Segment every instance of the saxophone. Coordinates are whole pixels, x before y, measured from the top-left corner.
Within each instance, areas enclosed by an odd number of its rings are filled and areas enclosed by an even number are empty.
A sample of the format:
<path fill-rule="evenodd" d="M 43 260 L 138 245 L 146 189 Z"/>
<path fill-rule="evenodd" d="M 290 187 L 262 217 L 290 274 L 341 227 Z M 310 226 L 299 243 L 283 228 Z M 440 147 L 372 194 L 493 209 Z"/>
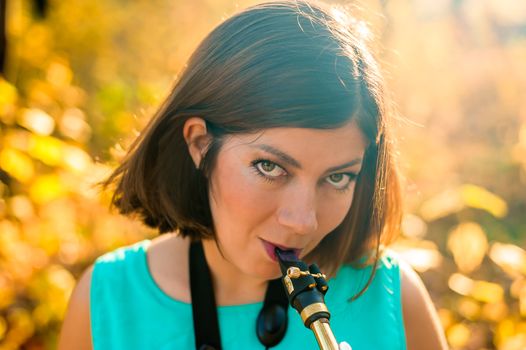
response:
<path fill-rule="evenodd" d="M 282 274 L 282 281 L 290 304 L 300 315 L 305 326 L 313 331 L 320 349 L 323 350 L 338 350 L 339 346 L 330 327 L 330 313 L 324 301 L 324 296 L 327 292 L 328 286 L 325 275 L 323 275 L 316 264 L 308 266 L 295 255 L 293 251 L 284 251 L 277 248 L 275 250 L 279 263 Z"/>

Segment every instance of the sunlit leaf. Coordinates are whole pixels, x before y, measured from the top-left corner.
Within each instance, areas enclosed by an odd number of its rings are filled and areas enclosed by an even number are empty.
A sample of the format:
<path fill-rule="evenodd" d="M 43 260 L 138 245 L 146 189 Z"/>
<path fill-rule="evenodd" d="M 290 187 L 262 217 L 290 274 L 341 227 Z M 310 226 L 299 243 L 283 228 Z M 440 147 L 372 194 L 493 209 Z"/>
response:
<path fill-rule="evenodd" d="M 427 229 L 427 225 L 423 219 L 416 215 L 408 214 L 404 216 L 402 223 L 402 230 L 404 235 L 408 237 L 418 238 L 422 238 L 425 236 Z"/>
<path fill-rule="evenodd" d="M 120 113 L 115 113 L 112 117 L 113 126 L 115 127 L 117 131 L 124 133 L 131 132 L 134 126 L 134 119 L 132 115 L 126 112 L 118 112 Z"/>
<path fill-rule="evenodd" d="M 77 193 L 78 193 L 84 197 L 92 199 L 99 199 L 99 202 L 104 205 L 109 205 L 111 198 L 112 194 L 110 190 L 105 191 L 101 191 L 101 188 L 97 184 L 107 178 L 111 173 L 113 169 L 107 165 L 101 163 L 97 163 L 91 162 L 88 168 L 85 172 L 83 177 L 78 181 L 76 189 Z"/>
<path fill-rule="evenodd" d="M 53 256 L 59 251 L 60 247 L 60 238 L 54 231 L 54 226 L 50 223 L 46 221 L 46 222 L 40 224 L 40 228 L 38 238 L 38 247 L 44 252 L 44 256 L 48 257 L 49 256 Z"/>
<path fill-rule="evenodd" d="M 6 105 L 14 104 L 16 102 L 17 96 L 17 91 L 16 87 L 11 84 L 2 77 L 0 75 L 0 108 Z"/>
<path fill-rule="evenodd" d="M 419 272 L 424 272 L 432 268 L 436 268 L 440 266 L 442 261 L 442 256 L 438 251 L 434 250 L 427 249 L 421 248 L 416 248 L 405 251 L 402 256 L 410 263 L 413 268 Z"/>
<path fill-rule="evenodd" d="M 18 123 L 22 126 L 35 133 L 41 135 L 50 135 L 53 131 L 55 127 L 55 122 L 53 118 L 43 110 L 35 108 L 25 110 L 20 116 Z"/>
<path fill-rule="evenodd" d="M 141 83 L 138 87 L 137 91 L 137 95 L 142 104 L 153 106 L 156 105 L 160 102 L 162 93 L 165 89 L 149 84 Z"/>
<path fill-rule="evenodd" d="M 0 341 L 4 338 L 7 328 L 7 323 L 5 319 L 0 314 Z"/>
<path fill-rule="evenodd" d="M 434 242 L 428 241 L 420 241 L 416 244 L 412 244 L 406 241 L 405 242 L 400 240 L 397 244 L 393 245 L 393 249 L 418 272 L 424 272 L 430 269 L 437 268 L 441 265 L 443 258 Z"/>
<path fill-rule="evenodd" d="M 448 215 L 458 212 L 464 208 L 464 204 L 460 195 L 457 190 L 447 190 L 431 198 L 422 204 L 420 211 L 422 216 L 425 220 L 429 222 Z"/>
<path fill-rule="evenodd" d="M 509 308 L 507 304 L 503 301 L 499 301 L 494 303 L 487 303 L 483 305 L 482 310 L 482 317 L 487 320 L 494 322 L 498 322 L 508 316 L 509 312 Z"/>
<path fill-rule="evenodd" d="M 82 248 L 80 244 L 76 241 L 71 240 L 68 242 L 62 242 L 60 246 L 60 250 L 58 254 L 58 257 L 61 262 L 65 264 L 70 265 L 77 263 L 81 256 L 82 252 Z"/>
<path fill-rule="evenodd" d="M 526 334 L 526 320 L 521 320 L 516 323 L 516 332 L 519 333 Z"/>
<path fill-rule="evenodd" d="M 48 255 L 45 254 L 40 248 L 36 248 L 24 241 L 10 242 L 9 251 L 10 255 L 7 257 L 6 262 L 9 266 L 10 273 L 13 279 L 17 280 L 21 283 L 26 283 L 33 275 L 33 273 L 36 268 L 40 268 L 46 265 L 49 261 Z"/>
<path fill-rule="evenodd" d="M 522 276 L 517 277 L 512 283 L 510 287 L 510 295 L 515 298 L 519 299 L 521 293 L 523 289 L 526 289 L 526 278 Z"/>
<path fill-rule="evenodd" d="M 526 251 L 518 246 L 511 244 L 494 243 L 491 247 L 489 253 L 489 257 L 500 267 L 506 272 L 513 276 L 522 275 L 526 275 Z"/>
<path fill-rule="evenodd" d="M 504 217 L 507 213 L 508 209 L 506 203 L 503 199 L 496 195 L 479 186 L 470 184 L 466 184 L 454 189 L 449 189 L 431 198 L 422 204 L 420 210 L 423 218 L 427 221 L 432 221 L 460 211 L 467 206 L 487 211 L 496 217 Z"/>
<path fill-rule="evenodd" d="M 7 308 L 14 300 L 16 295 L 16 291 L 14 289 L 11 278 L 6 274 L 0 274 L 0 310 Z M 2 325 L 0 323 L 0 340 L 2 332 L 1 329 Z"/>
<path fill-rule="evenodd" d="M 452 311 L 444 308 L 439 308 L 438 311 L 439 318 L 443 329 L 446 329 L 450 327 L 454 322 L 454 316 Z"/>
<path fill-rule="evenodd" d="M 33 334 L 34 330 L 34 325 L 32 321 L 31 317 L 27 310 L 21 308 L 17 308 L 10 311 L 7 317 L 10 329 L 9 336 L 13 338 L 17 343 L 21 344 Z"/>
<path fill-rule="evenodd" d="M 470 294 L 475 299 L 483 302 L 492 303 L 498 302 L 502 300 L 504 295 L 504 290 L 499 284 L 480 280 L 481 281 L 476 281 Z"/>
<path fill-rule="evenodd" d="M 63 163 L 66 168 L 74 172 L 79 174 L 85 172 L 90 166 L 92 162 L 91 157 L 84 151 L 76 147 L 72 146 L 67 146 L 63 148 Z"/>
<path fill-rule="evenodd" d="M 30 187 L 29 192 L 30 196 L 34 202 L 41 204 L 63 196 L 66 192 L 66 189 L 64 188 L 58 175 L 54 174 L 39 176 Z"/>
<path fill-rule="evenodd" d="M 50 136 L 45 136 L 31 135 L 28 147 L 28 153 L 33 157 L 39 160 L 48 165 L 53 166 L 59 165 L 62 161 L 64 142 L 54 137 Z"/>
<path fill-rule="evenodd" d="M 497 324 L 496 330 L 495 333 L 495 343 L 498 347 L 500 350 L 502 347 L 502 343 L 507 339 L 511 338 L 515 333 L 515 322 L 516 321 L 511 318 L 506 318 Z"/>
<path fill-rule="evenodd" d="M 31 201 L 27 196 L 23 195 L 19 195 L 9 198 L 9 204 L 10 210 L 14 216 L 21 220 L 25 220 L 30 218 L 35 215 L 33 205 Z"/>
<path fill-rule="evenodd" d="M 62 319 L 66 310 L 68 300 L 75 284 L 75 280 L 69 271 L 61 266 L 53 264 L 49 266 L 32 280 L 29 287 L 29 292 L 32 298 L 40 301 L 47 306 L 37 312 L 41 322 L 46 322 L 50 319 Z"/>
<path fill-rule="evenodd" d="M 19 285 L 26 285 L 30 281 L 33 276 L 33 269 L 31 265 L 27 263 L 28 255 L 23 255 L 19 257 L 15 257 L 11 255 L 5 263 L 5 267 L 9 269 L 10 275 L 15 283 Z M 23 264 L 19 263 L 23 260 Z M 15 254 L 14 252 L 10 254 Z"/>
<path fill-rule="evenodd" d="M 118 161 L 123 160 L 126 154 L 126 150 L 121 143 L 117 143 L 112 147 L 110 149 L 110 153 L 113 159 L 117 160 Z"/>
<path fill-rule="evenodd" d="M 89 137 L 91 133 L 91 128 L 85 120 L 84 113 L 80 109 L 76 108 L 70 108 L 65 110 L 59 124 L 59 129 L 61 133 L 65 136 L 77 141 L 81 142 L 85 142 Z"/>
<path fill-rule="evenodd" d="M 46 106 L 48 107 L 54 105 L 56 102 L 54 97 L 54 93 L 52 87 L 47 82 L 39 80 L 35 80 L 30 83 L 28 94 L 28 99 L 31 103 L 31 105 L 42 106 Z"/>
<path fill-rule="evenodd" d="M 519 333 L 503 340 L 502 344 L 499 348 L 499 350 L 522 350 L 526 349 L 526 334 L 522 333 Z"/>
<path fill-rule="evenodd" d="M 516 144 L 514 146 L 511 153 L 514 160 L 516 162 L 523 165 L 524 169 L 526 169 L 526 123 L 523 123 L 520 128 L 518 134 L 518 140 Z"/>
<path fill-rule="evenodd" d="M 460 189 L 462 198 L 464 202 L 467 206 L 484 210 L 499 218 L 506 216 L 508 211 L 507 203 L 500 197 L 479 186 L 474 185 L 470 184 L 465 184 Z"/>
<path fill-rule="evenodd" d="M 18 44 L 20 54 L 23 59 L 29 62 L 36 67 L 42 67 L 47 58 L 52 47 L 52 36 L 49 27 L 45 26 L 44 24 L 32 22 L 24 36 L 22 41 Z"/>
<path fill-rule="evenodd" d="M 5 217 L 6 213 L 6 204 L 4 199 L 2 198 L 0 198 L 0 219 L 3 219 Z M 0 183 L 0 190 L 2 186 Z"/>
<path fill-rule="evenodd" d="M 502 301 L 504 294 L 503 288 L 498 284 L 481 280 L 474 280 L 466 276 L 459 273 L 455 273 L 450 276 L 448 283 L 449 287 L 455 292 L 465 296 L 469 296 L 479 301 L 490 303 L 493 303 Z"/>
<path fill-rule="evenodd" d="M 47 70 L 47 79 L 53 86 L 58 87 L 68 86 L 71 82 L 73 77 L 73 73 L 69 67 L 65 63 L 62 59 L 61 61 L 55 61 L 50 64 Z"/>
<path fill-rule="evenodd" d="M 33 163 L 30 157 L 23 153 L 17 150 L 10 148 L 6 148 L 0 151 L 0 167 L 9 174 L 17 180 L 23 183 L 27 183 L 33 178 L 34 174 L 34 168 Z"/>
<path fill-rule="evenodd" d="M 452 253 L 456 264 L 461 272 L 466 273 L 472 272 L 479 267 L 488 249 L 488 244 L 486 236 L 480 225 L 473 222 L 465 222 L 467 223 L 462 223 L 452 230 L 449 235 L 447 244 L 449 249 Z"/>
<path fill-rule="evenodd" d="M 3 143 L 4 147 L 12 148 L 20 151 L 27 152 L 29 140 L 32 134 L 29 131 L 20 129 L 14 130 L 9 128 L 3 135 Z"/>
<path fill-rule="evenodd" d="M 69 271 L 58 265 L 54 265 L 49 267 L 47 271 L 48 273 L 48 279 L 51 284 L 58 289 L 65 290 L 68 294 L 72 290 L 75 284 L 75 279 Z"/>
<path fill-rule="evenodd" d="M 522 317 L 526 317 L 526 287 L 523 287 L 520 292 L 519 297 L 519 311 Z"/>
<path fill-rule="evenodd" d="M 459 273 L 454 273 L 449 277 L 448 284 L 449 288 L 459 294 L 466 296 L 470 295 L 471 291 L 473 290 L 474 284 L 473 280 Z"/>
<path fill-rule="evenodd" d="M 447 339 L 450 345 L 456 348 L 461 348 L 466 345 L 469 340 L 471 336 L 471 331 L 466 325 L 462 324 L 456 324 L 448 329 L 446 333 Z"/>
<path fill-rule="evenodd" d="M 466 318 L 470 320 L 474 320 L 474 319 L 478 318 L 479 314 L 481 310 L 479 303 L 470 298 L 463 298 L 458 301 L 457 308 L 459 313 Z"/>
<path fill-rule="evenodd" d="M 61 89 L 61 93 L 60 98 L 65 107 L 73 108 L 84 104 L 87 98 L 86 93 L 83 89 L 77 86 L 70 85 Z"/>
<path fill-rule="evenodd" d="M 53 313 L 50 307 L 47 303 L 41 303 L 33 310 L 32 317 L 35 322 L 37 326 L 42 328 L 46 326 L 52 321 L 53 317 Z"/>
<path fill-rule="evenodd" d="M 16 222 L 6 220 L 2 220 L 0 223 L 0 232 L 2 233 L 0 236 L 0 251 L 6 248 L 9 248 L 10 244 L 19 240 L 20 240 L 20 231 L 18 226 Z"/>
<path fill-rule="evenodd" d="M 0 76 L 0 121 L 6 124 L 13 124 L 13 113 L 15 109 L 15 105 L 18 96 L 16 88 Z"/>

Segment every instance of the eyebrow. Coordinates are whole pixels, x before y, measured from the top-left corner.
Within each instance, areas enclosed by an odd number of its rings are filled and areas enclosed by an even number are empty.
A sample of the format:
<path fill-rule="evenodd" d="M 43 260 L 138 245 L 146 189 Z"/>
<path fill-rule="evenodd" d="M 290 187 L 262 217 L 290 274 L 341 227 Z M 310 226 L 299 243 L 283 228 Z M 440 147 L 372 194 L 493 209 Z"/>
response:
<path fill-rule="evenodd" d="M 279 158 L 282 161 L 298 169 L 303 169 L 300 163 L 292 157 L 278 149 L 275 148 L 269 145 L 263 144 L 259 144 L 261 145 L 257 145 L 251 146 L 257 148 L 272 154 Z M 361 163 L 362 159 L 361 158 L 357 158 L 349 162 L 336 166 L 329 168 L 325 171 L 327 173 L 337 171 L 357 164 Z"/>

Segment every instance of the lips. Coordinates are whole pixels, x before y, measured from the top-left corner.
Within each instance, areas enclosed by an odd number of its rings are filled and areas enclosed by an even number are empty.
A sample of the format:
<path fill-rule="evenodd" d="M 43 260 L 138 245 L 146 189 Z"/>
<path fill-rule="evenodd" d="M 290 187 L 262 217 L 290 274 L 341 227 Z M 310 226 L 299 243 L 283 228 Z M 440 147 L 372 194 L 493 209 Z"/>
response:
<path fill-rule="evenodd" d="M 275 253 L 275 248 L 278 248 L 282 250 L 288 250 L 293 251 L 296 256 L 297 256 L 301 253 L 302 249 L 298 248 L 294 248 L 281 245 L 269 242 L 265 240 L 261 239 L 262 243 L 267 254 L 272 260 L 277 262 L 278 261 L 277 257 Z"/>

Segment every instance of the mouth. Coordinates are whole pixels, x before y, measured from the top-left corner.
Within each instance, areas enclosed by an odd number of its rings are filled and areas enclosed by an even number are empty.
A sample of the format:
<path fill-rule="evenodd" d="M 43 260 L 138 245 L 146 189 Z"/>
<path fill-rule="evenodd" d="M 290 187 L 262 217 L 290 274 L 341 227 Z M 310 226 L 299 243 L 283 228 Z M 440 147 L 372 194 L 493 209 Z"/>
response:
<path fill-rule="evenodd" d="M 299 256 L 302 250 L 301 248 L 297 248 L 289 247 L 270 242 L 267 241 L 260 238 L 261 241 L 267 254 L 270 258 L 272 260 L 278 263 L 278 259 L 275 252 L 276 248 L 278 248 L 283 251 L 290 252 L 297 256 Z"/>

